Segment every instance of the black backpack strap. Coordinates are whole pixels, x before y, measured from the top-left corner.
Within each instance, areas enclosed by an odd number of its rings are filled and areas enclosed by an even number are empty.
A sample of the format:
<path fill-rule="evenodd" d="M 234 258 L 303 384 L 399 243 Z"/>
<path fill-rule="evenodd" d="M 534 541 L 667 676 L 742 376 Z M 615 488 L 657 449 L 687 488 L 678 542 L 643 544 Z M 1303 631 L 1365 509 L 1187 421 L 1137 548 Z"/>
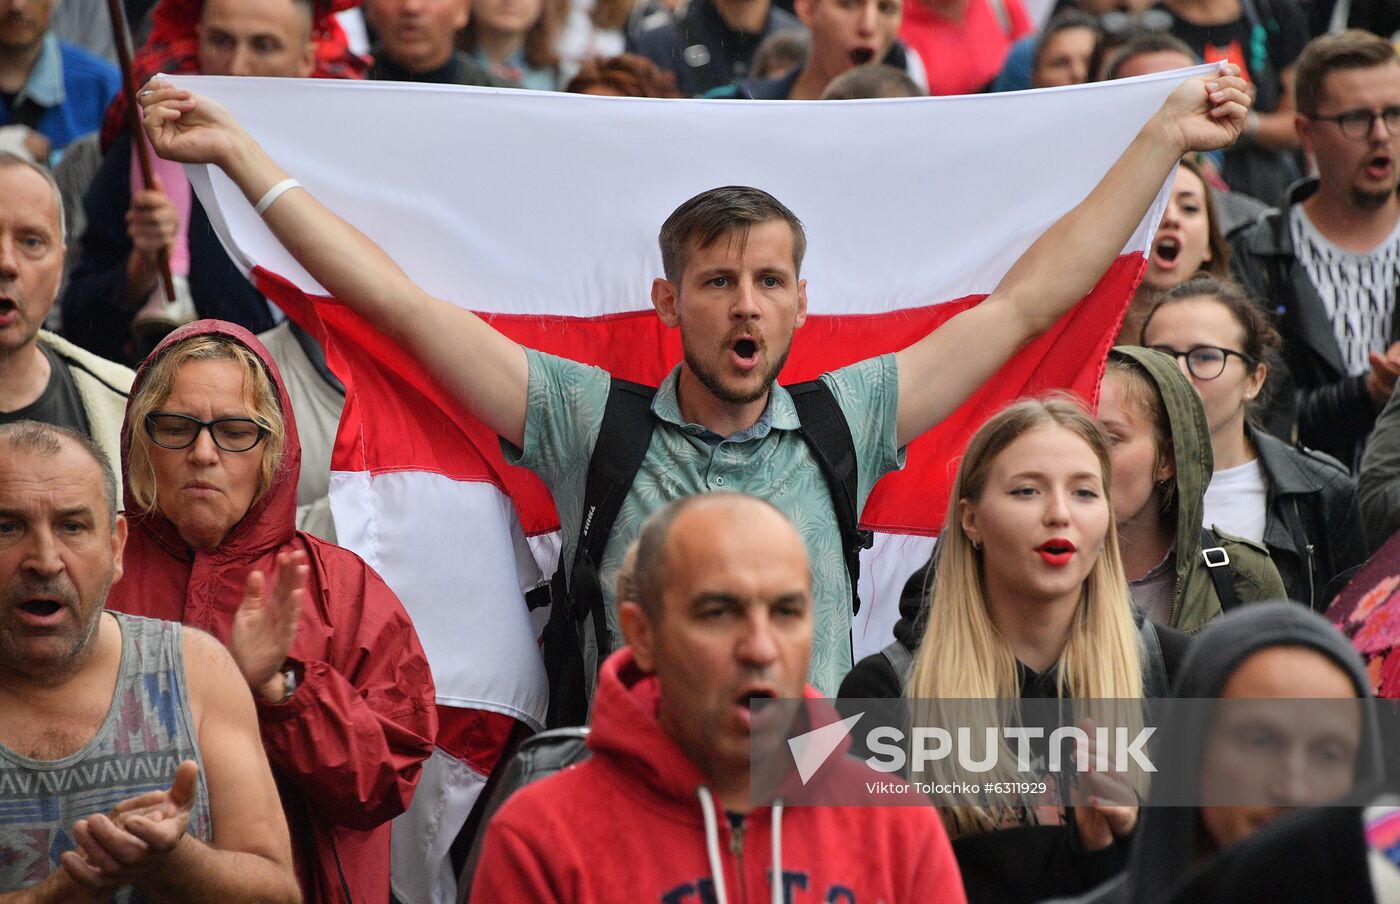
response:
<path fill-rule="evenodd" d="M 860 571 L 859 553 L 873 544 L 873 532 L 860 529 L 857 509 L 858 487 L 858 469 L 854 440 L 844 414 L 830 388 L 819 379 L 786 387 L 794 402 L 800 422 L 799 433 L 807 443 L 827 482 L 836 515 L 850 582 L 853 615 L 859 611 L 858 583 Z"/>
<path fill-rule="evenodd" d="M 1233 585 L 1230 556 L 1213 532 L 1207 528 L 1203 528 L 1200 554 L 1206 566 L 1220 603 L 1222 612 L 1228 612 L 1239 606 L 1240 601 Z"/>
<path fill-rule="evenodd" d="M 1165 660 L 1156 626 L 1149 618 L 1142 617 L 1139 627 L 1143 657 L 1143 695 L 1145 699 L 1164 699 L 1170 697 L 1171 689 L 1166 670 Z"/>
<path fill-rule="evenodd" d="M 592 567 L 594 581 L 613 526 L 648 449 L 655 421 L 650 411 L 656 388 L 613 378 L 598 436 L 589 462 L 578 541 L 573 562 L 573 569 Z M 576 575 L 572 569 L 568 580 L 576 603 L 579 591 L 578 578 L 588 579 L 588 575 Z M 576 620 L 581 620 L 585 612 L 575 609 L 571 613 Z"/>
<path fill-rule="evenodd" d="M 647 451 L 655 422 L 650 409 L 656 388 L 613 378 L 601 425 L 588 467 L 576 552 L 566 572 L 562 560 L 552 582 L 550 619 L 544 631 L 543 650 L 550 688 L 550 703 L 546 723 L 550 728 L 582 724 L 586 721 L 588 702 L 582 641 L 582 621 L 591 615 L 600 664 L 610 651 L 605 600 L 599 572 L 603 556 L 614 524 Z"/>

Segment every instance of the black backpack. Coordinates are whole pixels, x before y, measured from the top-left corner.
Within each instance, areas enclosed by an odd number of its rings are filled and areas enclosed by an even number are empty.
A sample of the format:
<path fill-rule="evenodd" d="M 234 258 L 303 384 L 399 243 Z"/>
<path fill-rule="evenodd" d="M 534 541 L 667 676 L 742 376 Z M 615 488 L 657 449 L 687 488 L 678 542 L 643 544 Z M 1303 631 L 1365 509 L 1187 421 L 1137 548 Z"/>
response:
<path fill-rule="evenodd" d="M 576 552 L 567 570 L 562 559 L 546 592 L 535 591 L 527 596 L 533 608 L 553 604 L 541 641 L 551 691 L 546 725 L 551 728 L 584 724 L 589 710 L 583 651 L 584 620 L 591 617 L 598 650 L 597 660 L 600 664 L 610 651 L 604 596 L 598 570 L 615 521 L 648 449 L 656 420 L 650 409 L 656 388 L 614 378 L 588 469 Z M 793 399 L 800 422 L 799 431 L 823 473 L 831 493 L 849 578 L 853 613 L 858 610 L 859 550 L 871 547 L 872 533 L 860 529 L 856 507 L 858 479 L 854 440 L 840 407 L 826 383 L 815 380 L 785 387 Z"/>
<path fill-rule="evenodd" d="M 524 740 L 514 755 L 501 767 L 494 771 L 492 787 L 486 788 L 473 813 L 473 819 L 478 819 L 476 810 L 480 811 L 478 826 L 465 861 L 458 875 L 458 904 L 467 904 L 470 898 L 473 878 L 479 863 L 487 827 L 496 813 L 516 790 L 590 757 L 586 742 L 589 729 L 585 727 L 572 727 L 545 731 Z"/>

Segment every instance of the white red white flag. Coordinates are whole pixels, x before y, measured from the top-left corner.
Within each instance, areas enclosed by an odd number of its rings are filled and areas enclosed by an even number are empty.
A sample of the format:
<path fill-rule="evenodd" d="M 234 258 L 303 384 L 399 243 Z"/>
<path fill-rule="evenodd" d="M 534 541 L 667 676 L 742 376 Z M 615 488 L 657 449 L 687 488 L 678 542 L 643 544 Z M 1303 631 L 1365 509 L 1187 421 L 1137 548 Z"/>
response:
<path fill-rule="evenodd" d="M 808 229 L 809 322 L 798 334 L 782 380 L 791 383 L 865 357 L 903 347 L 986 295 L 1033 240 L 1085 196 L 1186 72 L 1076 88 L 947 98 L 828 103 L 651 100 L 383 83 L 180 76 L 174 81 L 224 102 L 269 153 L 323 202 L 373 238 L 428 292 L 487 315 L 496 327 L 524 344 L 602 366 L 627 379 L 656 383 L 679 360 L 679 342 L 650 312 L 649 283 L 661 270 L 656 231 L 675 206 L 704 189 L 730 184 L 762 186 L 794 210 Z M 432 664 L 442 707 L 498 711 L 538 726 L 547 705 L 544 674 L 522 592 L 547 578 L 557 558 L 558 523 L 546 489 L 532 474 L 504 464 L 495 437 L 455 407 L 408 356 L 333 299 L 278 244 L 236 188 L 218 170 L 190 167 L 191 181 L 231 256 L 268 295 L 299 318 L 319 316 L 328 337 L 328 356 L 348 387 L 347 404 L 333 458 L 332 502 L 340 540 L 372 564 L 405 601 Z M 929 557 L 956 458 L 975 426 L 1012 398 L 1062 387 L 1093 399 L 1106 352 L 1137 281 L 1165 201 L 1165 190 L 1097 289 L 1048 334 L 1026 347 L 952 417 L 911 446 L 906 470 L 881 482 L 862 515 L 879 537 L 863 568 L 861 612 L 853 626 L 856 658 L 888 643 L 903 580 Z M 471 752 L 444 740 L 395 836 L 395 892 L 408 904 L 452 901 L 446 851 L 481 787 Z"/>

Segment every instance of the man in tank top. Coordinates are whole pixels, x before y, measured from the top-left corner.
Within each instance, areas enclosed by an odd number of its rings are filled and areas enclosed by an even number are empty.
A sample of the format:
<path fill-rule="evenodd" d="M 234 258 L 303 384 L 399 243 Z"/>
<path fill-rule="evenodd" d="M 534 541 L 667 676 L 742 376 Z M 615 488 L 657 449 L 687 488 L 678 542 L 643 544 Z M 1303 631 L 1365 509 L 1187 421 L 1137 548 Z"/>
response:
<path fill-rule="evenodd" d="M 25 421 L 0 426 L 0 904 L 224 900 L 299 901 L 286 825 L 258 733 L 253 701 L 228 652 L 212 637 L 176 624 L 103 612 L 107 591 L 119 576 L 127 522 L 116 510 L 116 477 L 92 442 L 64 428 Z"/>

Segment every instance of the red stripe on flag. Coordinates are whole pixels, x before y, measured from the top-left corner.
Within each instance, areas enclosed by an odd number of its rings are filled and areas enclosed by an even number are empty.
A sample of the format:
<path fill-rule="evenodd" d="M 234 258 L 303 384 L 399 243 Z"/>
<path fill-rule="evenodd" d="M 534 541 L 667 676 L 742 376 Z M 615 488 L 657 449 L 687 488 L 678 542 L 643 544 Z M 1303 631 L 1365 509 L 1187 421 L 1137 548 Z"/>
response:
<path fill-rule="evenodd" d="M 437 709 L 439 729 L 435 740 L 436 746 L 458 760 L 466 762 L 481 775 L 486 776 L 491 774 L 498 762 L 516 722 L 514 718 L 497 712 L 438 704 Z"/>
<path fill-rule="evenodd" d="M 333 458 L 335 469 L 380 473 L 399 470 L 432 471 L 457 480 L 491 482 L 513 499 L 525 530 L 531 536 L 558 529 L 558 519 L 545 485 L 530 472 L 505 464 L 495 435 L 456 407 L 442 390 L 405 351 L 342 305 L 326 299 L 312 300 L 279 276 L 258 268 L 254 272 L 257 288 L 321 340 L 332 368 L 347 385 L 347 403 Z M 1122 254 L 1087 298 L 1047 333 L 1030 343 L 946 420 L 910 445 L 906 470 L 886 477 L 876 488 L 862 516 L 865 527 L 892 533 L 933 534 L 940 528 L 957 460 L 971 435 L 985 419 L 1014 399 L 1060 388 L 1094 402 L 1106 355 L 1146 262 L 1141 254 Z M 656 385 L 681 358 L 679 333 L 665 328 L 652 312 L 592 318 L 484 315 L 495 328 L 523 345 L 603 367 L 622 378 Z M 782 380 L 793 383 L 866 358 L 902 349 L 985 296 L 974 296 L 942 304 L 875 315 L 813 315 L 797 334 Z"/>

